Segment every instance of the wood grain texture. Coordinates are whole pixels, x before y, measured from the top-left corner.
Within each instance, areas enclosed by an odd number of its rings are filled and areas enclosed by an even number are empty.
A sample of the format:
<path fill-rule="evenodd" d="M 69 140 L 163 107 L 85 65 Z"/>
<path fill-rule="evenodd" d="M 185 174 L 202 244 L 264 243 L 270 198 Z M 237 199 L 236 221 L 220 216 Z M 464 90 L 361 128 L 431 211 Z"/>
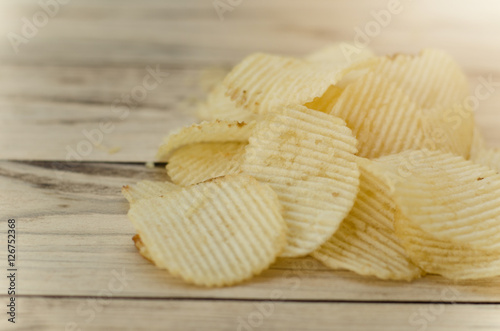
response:
<path fill-rule="evenodd" d="M 484 330 L 497 331 L 500 327 L 500 305 L 463 305 L 383 304 L 377 305 L 357 303 L 326 303 L 211 301 L 124 300 L 120 299 L 106 300 L 96 300 L 81 298 L 62 299 L 48 298 L 28 298 L 20 297 L 20 312 L 25 319 L 20 319 L 20 330 L 31 330 L 42 331 L 62 330 L 76 326 L 84 330 L 143 330 L 147 324 L 147 330 L 314 330 L 328 330 L 357 331 L 361 330 L 384 331 L 417 330 L 455 330 L 459 331 Z"/>
<path fill-rule="evenodd" d="M 0 318 L 0 329 L 31 330 L 63 330 L 73 321 L 83 330 L 239 330 L 240 317 L 245 320 L 258 309 L 257 305 L 278 296 L 273 312 L 250 330 L 324 330 L 443 330 L 500 329 L 500 278 L 456 283 L 432 275 L 412 283 L 382 281 L 358 276 L 346 271 L 331 271 L 313 259 L 281 259 L 262 275 L 239 286 L 220 289 L 203 289 L 188 285 L 151 265 L 136 252 L 131 239 L 135 231 L 126 216 L 128 205 L 120 193 L 121 186 L 142 179 L 167 180 L 163 164 L 149 170 L 142 163 L 152 160 L 162 137 L 180 126 L 194 121 L 195 105 L 205 96 L 199 80 L 206 70 L 214 67 L 228 69 L 248 54 L 257 51 L 300 56 L 332 42 L 355 40 L 357 28 L 363 29 L 374 20 L 373 11 L 387 10 L 388 0 L 333 1 L 267 0 L 244 1 L 219 19 L 212 1 L 198 0 L 70 0 L 16 53 L 8 39 L 8 33 L 21 34 L 24 16 L 31 21 L 40 8 L 37 0 L 0 1 L 0 243 L 4 243 L 7 218 L 14 218 L 18 221 L 19 296 L 19 324 L 7 326 L 5 317 Z M 482 78 L 500 82 L 500 6 L 496 0 L 463 1 L 443 0 L 401 1 L 403 10 L 369 40 L 369 46 L 379 53 L 416 52 L 425 47 L 445 49 L 461 64 L 470 81 L 472 94 Z M 475 119 L 491 145 L 500 146 L 500 91 L 496 83 L 490 96 L 479 103 Z M 142 84 L 149 67 L 162 69 L 164 80 L 141 101 L 133 104 L 127 116 L 115 111 L 116 102 Z M 115 126 L 77 162 L 69 155 L 68 148 L 75 150 L 103 122 Z M 1 277 L 0 288 L 6 289 L 6 277 Z M 109 294 L 112 298 L 104 303 L 99 299 Z M 6 251 L 1 249 L 0 260 L 5 261 Z M 8 297 L 0 293 L 2 306 Z"/>

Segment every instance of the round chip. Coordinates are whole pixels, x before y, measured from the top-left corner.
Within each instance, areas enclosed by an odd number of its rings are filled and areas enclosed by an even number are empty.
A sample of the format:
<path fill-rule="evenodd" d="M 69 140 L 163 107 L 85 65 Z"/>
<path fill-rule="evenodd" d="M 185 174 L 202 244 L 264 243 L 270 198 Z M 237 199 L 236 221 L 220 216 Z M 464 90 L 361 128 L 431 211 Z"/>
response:
<path fill-rule="evenodd" d="M 178 186 L 170 182 L 151 181 L 147 180 L 143 180 L 132 186 L 126 185 L 122 187 L 122 193 L 129 203 L 133 203 L 139 200 L 144 199 L 160 196 L 170 191 L 175 190 L 180 188 Z"/>
<path fill-rule="evenodd" d="M 421 146 L 424 140 L 424 136 L 421 109 L 394 84 L 372 73 L 370 73 L 346 87 L 329 113 L 346 121 L 347 125 L 353 132 L 359 143 L 359 156 L 368 158 L 372 158 L 400 152 L 416 146 Z"/>
<path fill-rule="evenodd" d="M 258 183 L 255 179 L 245 175 L 233 175 L 169 192 L 162 197 L 140 200 L 133 204 L 128 214 L 151 258 L 158 267 L 166 269 L 173 275 L 182 277 L 187 282 L 210 287 L 236 284 L 262 272 L 273 262 L 285 246 L 286 225 L 281 215 L 281 208 L 277 196 L 269 186 Z"/>
<path fill-rule="evenodd" d="M 249 141 L 242 166 L 243 172 L 252 176 L 264 183 L 268 183 L 276 192 L 284 209 L 284 217 L 289 229 L 287 240 L 288 244 L 282 256 L 287 257 L 294 257 L 307 255 L 315 250 L 332 236 L 352 207 L 359 189 L 359 171 L 356 161 L 356 141 L 351 132 L 342 120 L 320 112 L 299 106 L 286 108 L 278 114 L 269 115 L 261 121 Z"/>
<path fill-rule="evenodd" d="M 429 273 L 436 273 L 452 279 L 469 279 L 489 277 L 500 275 L 500 175 L 488 168 L 466 160 L 462 157 L 428 150 L 409 151 L 375 160 L 379 164 L 380 172 L 391 173 L 395 200 L 400 212 L 396 213 L 395 222 L 396 233 L 413 261 Z"/>
<path fill-rule="evenodd" d="M 166 137 L 157 154 L 157 159 L 160 161 L 167 161 L 172 153 L 177 149 L 186 145 L 205 142 L 247 142 L 257 122 L 244 122 L 232 121 L 216 120 L 211 122 L 203 122 L 199 124 L 194 124 L 188 127 L 182 128 Z"/>
<path fill-rule="evenodd" d="M 176 150 L 171 156 L 166 168 L 169 176 L 174 183 L 182 186 L 186 186 L 203 182 L 207 180 L 232 174 L 236 174 L 240 172 L 240 168 L 247 143 L 229 142 L 227 143 L 203 143 L 188 145 Z"/>
<path fill-rule="evenodd" d="M 416 56 L 400 54 L 393 56 L 382 57 L 374 69 L 374 73 L 394 83 L 412 99 L 418 105 L 423 108 L 447 108 L 462 105 L 470 94 L 468 82 L 466 77 L 457 63 L 445 52 L 439 50 L 427 49 L 422 51 Z"/>
<path fill-rule="evenodd" d="M 394 229 L 394 219 L 396 206 L 388 184 L 383 178 L 371 170 L 372 161 L 359 158 L 358 163 L 361 172 L 360 183 L 360 190 L 353 208 L 338 230 L 330 239 L 311 255 L 332 269 L 347 269 L 366 276 L 375 276 L 381 279 L 390 280 L 404 280 L 409 281 L 422 275 L 422 270 L 412 263 L 396 235 Z"/>
<path fill-rule="evenodd" d="M 462 108 L 438 109 L 428 110 L 420 107 L 402 90 L 389 80 L 370 72 L 363 77 L 356 80 L 338 93 L 336 99 L 332 97 L 328 98 L 333 106 L 329 109 L 327 101 L 324 105 L 318 106 L 321 100 L 314 105 L 315 109 L 321 108 L 333 115 L 344 119 L 358 140 L 359 156 L 369 158 L 373 158 L 398 153 L 406 150 L 426 148 L 468 156 L 472 139 L 473 120 L 472 113 L 466 114 Z M 463 119 L 458 115 L 463 114 Z"/>

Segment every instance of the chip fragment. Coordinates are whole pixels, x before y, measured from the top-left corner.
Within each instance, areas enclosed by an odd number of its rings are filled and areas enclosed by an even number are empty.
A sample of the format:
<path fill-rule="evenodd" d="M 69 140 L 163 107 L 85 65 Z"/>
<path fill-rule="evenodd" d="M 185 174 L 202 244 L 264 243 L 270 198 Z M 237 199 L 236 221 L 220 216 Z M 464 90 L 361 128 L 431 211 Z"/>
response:
<path fill-rule="evenodd" d="M 140 200 L 132 205 L 128 215 L 155 264 L 161 268 L 165 268 L 173 275 L 182 277 L 187 282 L 210 287 L 232 285 L 248 279 L 266 269 L 277 257 L 285 245 L 286 224 L 281 215 L 281 207 L 276 195 L 269 186 L 261 184 L 251 177 L 243 175 L 233 175 L 169 192 L 162 197 Z"/>
<path fill-rule="evenodd" d="M 138 234 L 135 234 L 132 239 L 134 242 L 134 244 L 138 251 L 141 256 L 150 262 L 154 264 L 154 263 L 150 254 L 146 247 L 142 241 L 142 240 Z"/>
<path fill-rule="evenodd" d="M 155 181 L 143 180 L 132 186 L 126 185 L 122 187 L 122 193 L 129 203 L 133 203 L 139 200 L 144 199 L 160 196 L 170 191 L 175 190 L 180 188 L 173 183 L 165 181 Z"/>
<path fill-rule="evenodd" d="M 247 143 L 239 142 L 229 142 L 225 143 L 201 143 L 184 146 L 174 152 L 170 158 L 166 168 L 169 176 L 174 183 L 182 186 L 186 186 L 199 183 L 207 180 L 232 174 L 236 174 L 240 172 L 240 168 Z"/>
<path fill-rule="evenodd" d="M 180 147 L 191 144 L 207 142 L 246 142 L 250 136 L 257 122 L 245 122 L 218 120 L 215 120 L 210 122 L 203 122 L 199 124 L 194 124 L 190 126 L 182 128 L 166 137 L 157 154 L 157 159 L 160 161 L 167 161 L 173 152 Z"/>
<path fill-rule="evenodd" d="M 422 270 L 412 263 L 395 233 L 394 222 L 396 207 L 389 185 L 376 171 L 372 171 L 372 161 L 360 158 L 358 162 L 360 169 L 360 191 L 357 197 L 354 207 L 335 233 L 330 239 L 311 255 L 332 269 L 347 269 L 366 276 L 375 276 L 381 279 L 390 280 L 404 280 L 408 281 L 422 276 Z"/>
<path fill-rule="evenodd" d="M 400 154 L 388 156 L 376 160 L 381 170 L 391 174 L 395 200 L 398 208 L 395 219 L 396 233 L 413 261 L 428 273 L 439 274 L 451 279 L 470 279 L 490 277 L 500 275 L 500 175 L 488 168 L 466 160 L 462 157 L 434 151 L 421 150 L 419 151 L 407 151 Z"/>
<path fill-rule="evenodd" d="M 200 119 L 210 121 L 217 120 L 240 121 L 249 122 L 257 119 L 257 115 L 237 106 L 235 102 L 231 100 L 231 98 L 226 95 L 226 88 L 222 83 L 218 83 L 208 95 L 206 101 L 200 104 L 197 111 L 197 114 Z"/>
<path fill-rule="evenodd" d="M 359 171 L 356 161 L 356 141 L 351 132 L 342 120 L 320 112 L 298 106 L 285 108 L 280 114 L 268 115 L 258 126 L 249 141 L 242 166 L 243 172 L 252 176 L 261 182 L 268 183 L 277 194 L 284 209 L 284 217 L 289 229 L 287 240 L 288 244 L 282 256 L 287 257 L 304 256 L 314 251 L 332 235 L 353 206 L 359 188 Z"/>

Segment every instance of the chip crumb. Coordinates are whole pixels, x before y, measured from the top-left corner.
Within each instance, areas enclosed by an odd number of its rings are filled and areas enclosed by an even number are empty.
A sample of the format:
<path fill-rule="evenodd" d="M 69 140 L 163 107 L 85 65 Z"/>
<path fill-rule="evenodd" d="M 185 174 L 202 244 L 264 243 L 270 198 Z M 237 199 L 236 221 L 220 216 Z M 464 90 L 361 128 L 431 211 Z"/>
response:
<path fill-rule="evenodd" d="M 108 150 L 108 154 L 112 155 L 118 153 L 120 150 L 121 152 L 121 147 L 115 146 L 117 147 L 113 147 L 109 149 Z"/>
<path fill-rule="evenodd" d="M 155 167 L 155 163 L 150 161 L 145 163 L 146 168 L 153 169 Z"/>

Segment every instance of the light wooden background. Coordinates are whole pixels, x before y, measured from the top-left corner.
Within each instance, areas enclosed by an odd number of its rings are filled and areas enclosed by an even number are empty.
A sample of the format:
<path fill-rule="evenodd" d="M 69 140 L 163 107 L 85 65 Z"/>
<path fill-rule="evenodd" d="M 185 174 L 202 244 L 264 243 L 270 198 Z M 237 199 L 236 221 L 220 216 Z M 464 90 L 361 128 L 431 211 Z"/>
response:
<path fill-rule="evenodd" d="M 0 255 L 0 265 L 6 266 L 6 219 L 15 218 L 18 224 L 18 323 L 14 326 L 8 324 L 2 308 L 0 330 L 70 330 L 74 327 L 84 330 L 377 330 L 500 330 L 500 279 L 455 283 L 433 276 L 412 283 L 384 282 L 341 271 L 330 271 L 312 259 L 280 260 L 260 277 L 239 286 L 221 289 L 202 289 L 187 285 L 150 265 L 137 254 L 131 240 L 133 229 L 126 217 L 127 204 L 120 194 L 121 186 L 142 179 L 167 179 L 162 166 L 147 170 L 142 163 L 152 160 L 161 137 L 178 126 L 192 122 L 194 105 L 205 95 L 198 82 L 207 68 L 229 68 L 250 52 L 263 51 L 300 56 L 331 42 L 354 39 L 356 26 L 362 28 L 373 19 L 371 11 L 385 9 L 388 1 L 352 1 L 244 0 L 220 21 L 211 0 L 175 1 L 145 0 L 71 0 L 15 53 L 7 37 L 11 33 L 21 33 L 23 16 L 30 20 L 40 9 L 37 1 L 2 0 L 0 4 Z M 424 47 L 444 48 L 461 63 L 474 89 L 480 76 L 500 82 L 500 4 L 496 1 L 401 1 L 403 13 L 391 17 L 391 23 L 371 40 L 370 46 L 379 53 L 415 52 Z M 169 75 L 123 120 L 112 110 L 113 102 L 143 82 L 147 66 L 158 67 Z M 500 90 L 482 102 L 477 111 L 477 122 L 492 145 L 500 146 Z M 102 121 L 111 121 L 115 126 L 81 163 L 65 162 L 68 147 L 75 148 L 85 137 L 81 131 L 97 129 Z M 1 306 L 5 308 L 7 282 L 0 272 Z M 274 295 L 280 299 L 265 305 Z"/>

